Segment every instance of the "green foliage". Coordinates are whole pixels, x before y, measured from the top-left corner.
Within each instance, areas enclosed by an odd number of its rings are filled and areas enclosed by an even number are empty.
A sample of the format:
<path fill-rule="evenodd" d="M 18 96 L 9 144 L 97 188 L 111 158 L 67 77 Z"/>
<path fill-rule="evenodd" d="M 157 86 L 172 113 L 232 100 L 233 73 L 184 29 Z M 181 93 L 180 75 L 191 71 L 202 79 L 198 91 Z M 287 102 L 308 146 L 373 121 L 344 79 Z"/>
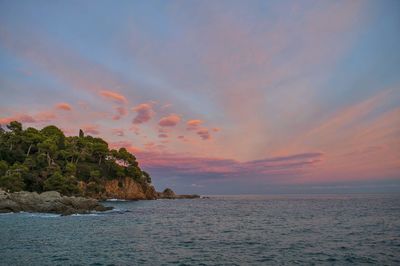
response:
<path fill-rule="evenodd" d="M 149 174 L 147 172 L 143 171 L 142 170 L 143 177 L 145 181 L 145 182 L 150 184 L 151 182 L 151 178 Z"/>
<path fill-rule="evenodd" d="M 8 126 L 7 124 L 7 127 L 10 131 L 14 133 L 18 133 L 22 131 L 22 124 L 20 122 L 16 121 L 12 121 Z"/>
<path fill-rule="evenodd" d="M 76 174 L 77 169 L 75 164 L 68 162 L 65 167 L 65 174 L 70 175 L 71 175 L 75 176 Z"/>
<path fill-rule="evenodd" d="M 18 172 L 14 171 L 8 171 L 5 175 L 0 177 L 0 187 L 2 187 L 12 192 L 19 191 L 23 190 L 25 187 L 25 185 L 23 181 L 22 174 Z"/>
<path fill-rule="evenodd" d="M 8 167 L 9 167 L 7 162 L 2 160 L 1 162 L 0 160 L 0 176 L 1 176 L 5 175 L 8 169 Z"/>
<path fill-rule="evenodd" d="M 55 173 L 51 175 L 48 179 L 45 180 L 44 185 L 44 190 L 46 191 L 55 190 L 65 195 L 72 195 L 78 193 L 77 181 L 75 177 L 73 176 L 63 176 L 61 172 L 55 172 Z"/>
<path fill-rule="evenodd" d="M 96 179 L 100 178 L 101 174 L 99 170 L 93 170 L 91 171 L 90 172 L 90 177 L 94 180 L 98 180 Z"/>
<path fill-rule="evenodd" d="M 118 179 L 128 177 L 140 182 L 151 183 L 151 177 L 139 168 L 136 157 L 124 148 L 118 150 L 110 150 L 107 143 L 103 139 L 85 135 L 81 129 L 78 136 L 66 137 L 60 129 L 53 125 L 47 126 L 40 130 L 30 127 L 24 130 L 21 123 L 13 121 L 4 130 L 0 125 L 0 187 L 15 191 L 23 189 L 40 192 L 48 190 L 55 190 L 68 195 L 79 194 L 78 181 L 83 181 L 87 183 L 87 190 L 91 193 L 100 193 L 104 191 L 103 184 L 105 180 Z"/>

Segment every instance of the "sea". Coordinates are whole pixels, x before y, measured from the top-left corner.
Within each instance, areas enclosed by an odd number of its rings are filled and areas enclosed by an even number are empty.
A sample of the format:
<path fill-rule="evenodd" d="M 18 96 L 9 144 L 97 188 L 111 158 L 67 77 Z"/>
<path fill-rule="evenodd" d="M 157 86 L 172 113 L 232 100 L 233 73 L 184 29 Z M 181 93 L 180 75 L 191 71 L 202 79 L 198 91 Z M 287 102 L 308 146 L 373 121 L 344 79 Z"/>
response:
<path fill-rule="evenodd" d="M 52 214 L 22 213 L 0 215 L 0 265 L 369 265 L 400 265 L 400 194 L 372 195 L 360 194 L 356 195 L 268 195 L 210 196 L 206 198 L 194 199 L 139 201 L 108 201 L 103 204 L 115 207 L 112 211 L 83 215 L 61 216 Z"/>

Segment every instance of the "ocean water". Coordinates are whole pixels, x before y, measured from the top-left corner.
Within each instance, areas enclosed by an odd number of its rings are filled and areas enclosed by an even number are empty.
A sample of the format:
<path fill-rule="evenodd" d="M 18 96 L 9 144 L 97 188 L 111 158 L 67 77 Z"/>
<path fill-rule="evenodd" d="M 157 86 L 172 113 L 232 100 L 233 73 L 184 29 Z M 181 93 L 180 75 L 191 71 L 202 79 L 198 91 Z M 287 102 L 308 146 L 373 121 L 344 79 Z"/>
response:
<path fill-rule="evenodd" d="M 294 265 L 362 265 L 366 264 L 379 265 L 400 265 L 400 195 L 317 195 L 309 196 L 214 196 L 208 199 L 184 200 L 167 200 L 124 202 L 106 202 L 105 205 L 114 206 L 116 210 L 101 214 L 81 215 L 62 217 L 57 215 L 24 213 L 0 215 L 0 265 Z"/>

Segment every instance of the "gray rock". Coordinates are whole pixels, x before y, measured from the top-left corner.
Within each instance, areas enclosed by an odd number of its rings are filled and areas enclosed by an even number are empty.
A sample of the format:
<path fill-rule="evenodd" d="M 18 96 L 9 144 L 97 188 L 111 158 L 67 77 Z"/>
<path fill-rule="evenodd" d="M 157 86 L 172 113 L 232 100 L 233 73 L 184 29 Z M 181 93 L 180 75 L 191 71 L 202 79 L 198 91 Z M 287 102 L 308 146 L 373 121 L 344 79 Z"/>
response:
<path fill-rule="evenodd" d="M 58 213 L 64 215 L 68 215 L 78 213 L 82 214 L 91 212 L 92 211 L 104 211 L 112 209 L 112 207 L 106 207 L 100 204 L 97 200 L 83 197 L 66 197 L 55 191 L 50 191 L 39 194 L 35 192 L 28 192 L 24 191 L 20 192 L 8 193 L 0 189 L 0 213 L 11 212 L 18 212 L 22 211 L 29 212 Z"/>
<path fill-rule="evenodd" d="M 157 198 L 160 199 L 191 199 L 200 198 L 200 196 L 195 194 L 183 195 L 177 195 L 172 189 L 168 188 L 167 188 L 162 192 L 157 192 Z"/>

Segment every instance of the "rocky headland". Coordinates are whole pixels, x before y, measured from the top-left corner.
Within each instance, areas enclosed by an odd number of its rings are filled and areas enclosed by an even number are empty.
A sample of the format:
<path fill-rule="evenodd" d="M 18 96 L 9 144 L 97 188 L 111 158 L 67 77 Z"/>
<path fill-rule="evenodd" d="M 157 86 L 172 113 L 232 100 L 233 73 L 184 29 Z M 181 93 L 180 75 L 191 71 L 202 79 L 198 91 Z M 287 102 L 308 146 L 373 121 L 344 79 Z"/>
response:
<path fill-rule="evenodd" d="M 125 148 L 112 149 L 104 139 L 87 135 L 80 129 L 78 136 L 66 136 L 62 130 L 52 124 L 40 129 L 29 127 L 25 129 L 19 121 L 12 121 L 4 128 L 0 126 L 0 212 L 35 212 L 58 213 L 66 215 L 76 213 L 87 213 L 93 211 L 104 211 L 110 209 L 102 205 L 97 201 L 110 199 L 139 200 L 199 198 L 199 195 L 177 195 L 170 189 L 166 189 L 162 192 L 157 192 L 152 184 L 150 174 L 140 168 L 139 163 L 134 155 Z"/>
<path fill-rule="evenodd" d="M 79 196 L 64 196 L 56 191 L 49 191 L 41 193 L 22 191 L 13 193 L 4 191 L 0 187 L 0 213 L 17 212 L 26 212 L 55 213 L 64 215 L 79 214 L 87 214 L 94 211 L 105 211 L 113 209 L 111 207 L 105 207 L 98 200 L 116 199 L 129 200 L 145 200 L 168 199 L 195 199 L 201 197 L 198 195 L 178 195 L 172 190 L 168 188 L 161 192 L 157 192 L 153 186 L 136 182 L 129 178 L 124 179 L 126 180 L 120 181 L 113 180 L 104 184 L 105 191 L 97 194 L 85 195 L 85 191 L 87 184 L 80 184 L 85 197 Z"/>
<path fill-rule="evenodd" d="M 145 200 L 168 199 L 193 199 L 200 198 L 200 196 L 195 194 L 189 194 L 179 195 L 175 193 L 171 188 L 167 188 L 162 192 L 157 192 L 154 187 L 150 184 L 143 182 L 137 182 L 131 178 L 127 177 L 126 178 L 120 179 L 108 180 L 101 184 L 102 190 L 96 193 L 92 193 L 88 188 L 90 187 L 90 182 L 89 184 L 82 182 L 79 185 L 80 190 L 82 191 L 83 195 L 100 200 L 112 199 L 135 200 Z"/>

